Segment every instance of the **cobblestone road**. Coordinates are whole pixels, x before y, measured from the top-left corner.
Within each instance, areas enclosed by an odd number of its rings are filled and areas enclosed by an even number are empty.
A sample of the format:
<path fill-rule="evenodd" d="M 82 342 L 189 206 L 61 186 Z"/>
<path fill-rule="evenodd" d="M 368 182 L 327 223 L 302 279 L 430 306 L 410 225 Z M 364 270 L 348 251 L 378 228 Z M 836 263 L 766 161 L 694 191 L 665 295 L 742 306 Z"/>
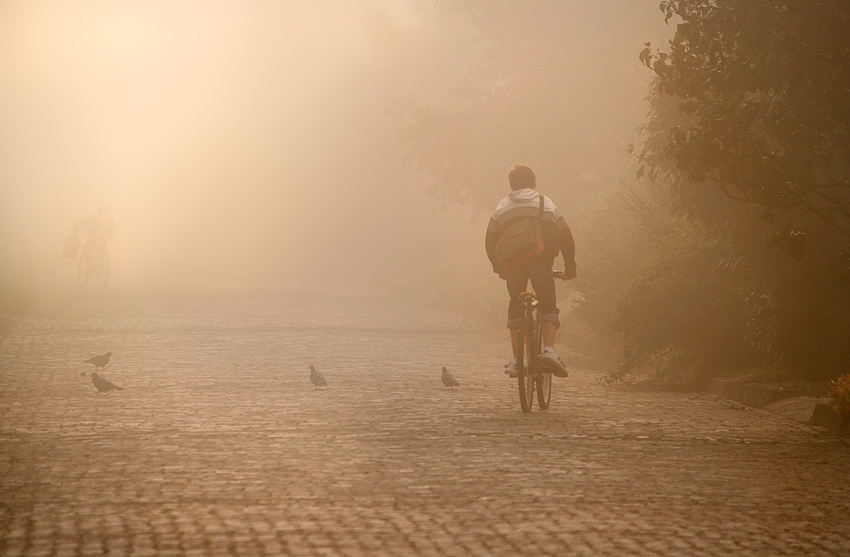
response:
<path fill-rule="evenodd" d="M 575 357 L 572 378 L 556 381 L 550 411 L 521 414 L 514 385 L 499 373 L 507 352 L 506 331 L 446 311 L 374 301 L 343 302 L 265 294 L 175 298 L 114 293 L 76 292 L 43 296 L 37 313 L 24 321 L 0 346 L 0 555 L 178 555 L 850 555 L 850 448 L 846 443 L 762 411 L 748 410 L 718 398 L 675 393 L 639 393 L 595 384 L 599 372 L 583 368 Z M 103 375 L 126 390 L 96 395 L 81 360 L 109 350 L 115 355 Z M 310 363 L 325 373 L 330 387 L 316 391 L 308 381 Z M 442 364 L 454 372 L 463 387 L 445 390 L 439 380 Z"/>

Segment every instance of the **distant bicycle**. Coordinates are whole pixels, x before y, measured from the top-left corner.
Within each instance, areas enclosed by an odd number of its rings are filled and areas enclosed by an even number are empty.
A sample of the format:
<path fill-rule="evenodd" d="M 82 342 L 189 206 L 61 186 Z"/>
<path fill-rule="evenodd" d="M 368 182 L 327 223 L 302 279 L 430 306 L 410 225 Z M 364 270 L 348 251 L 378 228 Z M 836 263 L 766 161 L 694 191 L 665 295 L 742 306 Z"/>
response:
<path fill-rule="evenodd" d="M 536 391 L 538 405 L 541 410 L 545 410 L 549 408 L 551 397 L 552 374 L 542 362 L 542 337 L 541 330 L 542 322 L 536 310 L 539 302 L 534 292 L 529 291 L 521 293 L 519 298 L 524 308 L 523 322 L 519 330 L 520 337 L 517 358 L 517 364 L 519 395 L 522 411 L 526 413 L 531 412 Z M 553 277 L 563 279 L 564 271 L 553 271 Z"/>
<path fill-rule="evenodd" d="M 92 246 L 91 249 L 83 249 L 79 257 L 78 270 L 78 278 L 80 286 L 87 287 L 90 279 L 94 275 L 97 286 L 101 288 L 105 288 L 109 282 L 110 276 L 110 258 L 105 246 Z"/>
<path fill-rule="evenodd" d="M 86 287 L 93 275 L 99 288 L 105 288 L 109 282 L 110 276 L 110 260 L 107 248 L 114 234 L 114 221 L 108 209 L 103 207 L 99 212 L 78 222 L 66 239 L 64 247 L 64 255 L 71 259 L 76 259 L 79 254 L 78 269 L 78 281 L 81 286 Z"/>

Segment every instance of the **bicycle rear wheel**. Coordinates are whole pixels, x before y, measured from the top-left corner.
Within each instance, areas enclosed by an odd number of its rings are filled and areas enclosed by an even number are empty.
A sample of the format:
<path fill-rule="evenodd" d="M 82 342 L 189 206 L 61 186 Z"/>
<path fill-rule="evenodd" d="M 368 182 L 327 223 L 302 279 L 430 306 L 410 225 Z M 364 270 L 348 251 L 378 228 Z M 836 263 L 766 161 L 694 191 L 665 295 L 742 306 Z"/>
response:
<path fill-rule="evenodd" d="M 535 383 L 537 394 L 538 405 L 541 410 L 547 410 L 550 402 L 552 379 L 552 373 L 548 371 L 546 367 L 542 365 L 541 361 L 542 353 L 542 332 L 540 323 L 537 320 L 534 325 L 536 333 L 534 350 L 536 366 L 535 367 Z"/>
<path fill-rule="evenodd" d="M 548 371 L 542 370 L 538 375 L 536 382 L 538 405 L 541 410 L 547 410 L 550 404 L 552 379 L 552 373 Z"/>
<path fill-rule="evenodd" d="M 110 261 L 108 253 L 104 252 L 101 257 L 98 258 L 95 274 L 97 285 L 101 288 L 105 288 L 109 282 L 110 274 Z"/>
<path fill-rule="evenodd" d="M 82 287 L 86 287 L 88 283 L 89 277 L 87 256 L 85 254 L 81 254 L 78 264 L 78 284 Z"/>
<path fill-rule="evenodd" d="M 520 332 L 519 352 L 517 359 L 518 383 L 519 392 L 522 411 L 526 413 L 531 412 L 533 404 L 535 386 L 534 378 L 535 374 L 534 355 L 534 347 L 537 343 L 533 329 L 524 325 Z"/>

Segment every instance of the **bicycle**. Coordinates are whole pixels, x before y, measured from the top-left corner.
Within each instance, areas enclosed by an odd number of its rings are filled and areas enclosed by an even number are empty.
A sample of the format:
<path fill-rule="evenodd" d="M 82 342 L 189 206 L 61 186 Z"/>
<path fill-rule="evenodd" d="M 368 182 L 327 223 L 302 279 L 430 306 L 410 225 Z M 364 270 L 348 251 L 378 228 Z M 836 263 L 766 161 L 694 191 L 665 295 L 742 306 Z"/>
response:
<path fill-rule="evenodd" d="M 80 286 L 86 287 L 91 275 L 94 275 L 98 287 L 105 288 L 109 282 L 110 274 L 110 259 L 108 253 L 105 248 L 84 249 L 80 255 L 78 267 L 78 279 Z"/>
<path fill-rule="evenodd" d="M 552 373 L 542 365 L 542 323 L 539 315 L 535 313 L 539 302 L 534 292 L 527 291 L 520 294 L 519 298 L 525 309 L 522 324 L 519 330 L 519 352 L 517 356 L 517 375 L 521 408 L 523 412 L 527 413 L 531 412 L 536 391 L 538 405 L 541 411 L 549 408 L 551 397 Z M 553 271 L 553 277 L 563 279 L 564 271 Z"/>

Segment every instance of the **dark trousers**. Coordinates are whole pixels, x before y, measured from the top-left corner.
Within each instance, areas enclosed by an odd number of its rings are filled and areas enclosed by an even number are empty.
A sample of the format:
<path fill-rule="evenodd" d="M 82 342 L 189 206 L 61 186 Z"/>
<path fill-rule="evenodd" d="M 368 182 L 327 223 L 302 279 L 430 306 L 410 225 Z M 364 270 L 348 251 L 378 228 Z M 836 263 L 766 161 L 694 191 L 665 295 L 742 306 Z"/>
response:
<path fill-rule="evenodd" d="M 553 272 L 553 259 L 537 259 L 509 273 L 506 278 L 507 286 L 510 297 L 507 328 L 518 328 L 524 315 L 524 307 L 519 298 L 520 294 L 526 290 L 530 279 L 534 291 L 539 301 L 538 311 L 542 320 L 554 323 L 556 327 L 560 327 L 559 316 L 559 310 L 556 303 L 556 293 Z"/>

